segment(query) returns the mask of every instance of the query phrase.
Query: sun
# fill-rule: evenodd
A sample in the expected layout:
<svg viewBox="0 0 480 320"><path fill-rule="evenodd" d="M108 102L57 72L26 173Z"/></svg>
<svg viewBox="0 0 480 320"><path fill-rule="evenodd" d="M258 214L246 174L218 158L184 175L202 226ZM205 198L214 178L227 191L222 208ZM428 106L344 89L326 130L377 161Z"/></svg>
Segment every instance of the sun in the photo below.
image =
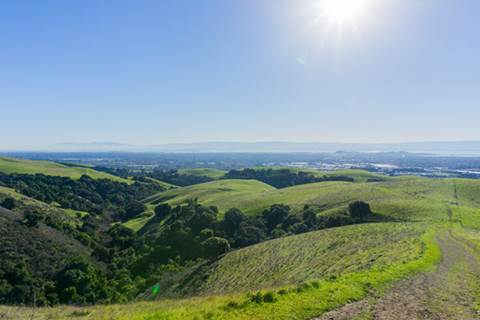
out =
<svg viewBox="0 0 480 320"><path fill-rule="evenodd" d="M359 19L363 17L367 13L369 4L370 4L371 0L319 0L318 5L318 9L320 10L320 14L322 18L326 19L329 24L334 24L338 26L342 26L344 24L356 24Z"/></svg>

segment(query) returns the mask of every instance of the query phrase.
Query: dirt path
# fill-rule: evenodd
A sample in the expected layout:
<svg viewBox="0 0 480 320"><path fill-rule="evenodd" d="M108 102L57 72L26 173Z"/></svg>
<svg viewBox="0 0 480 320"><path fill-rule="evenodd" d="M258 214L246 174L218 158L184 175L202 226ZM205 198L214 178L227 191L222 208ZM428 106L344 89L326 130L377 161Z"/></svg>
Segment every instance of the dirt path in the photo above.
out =
<svg viewBox="0 0 480 320"><path fill-rule="evenodd" d="M480 315L473 308L475 301L475 291L479 289L480 271L480 265L476 259L466 247L464 243L454 238L450 233L446 232L437 239L442 251L442 260L435 272L423 273L412 278L399 283L379 299L364 300L347 305L339 309L326 314L315 320L351 320L355 319L362 320L366 319L381 320L415 320L420 319L443 320L467 320L480 319Z"/></svg>

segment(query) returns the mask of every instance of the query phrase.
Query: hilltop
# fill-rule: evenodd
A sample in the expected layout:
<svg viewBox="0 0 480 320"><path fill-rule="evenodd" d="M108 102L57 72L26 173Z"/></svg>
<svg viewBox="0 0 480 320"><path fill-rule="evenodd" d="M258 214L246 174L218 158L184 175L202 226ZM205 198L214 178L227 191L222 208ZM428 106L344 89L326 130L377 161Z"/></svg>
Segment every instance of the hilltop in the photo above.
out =
<svg viewBox="0 0 480 320"><path fill-rule="evenodd" d="M87 175L94 179L107 179L119 182L131 183L129 181L110 174L98 171L87 167L66 165L47 161L36 161L4 157L0 157L0 172L8 174L42 174L46 175L68 177L74 179L78 179L83 175Z"/></svg>

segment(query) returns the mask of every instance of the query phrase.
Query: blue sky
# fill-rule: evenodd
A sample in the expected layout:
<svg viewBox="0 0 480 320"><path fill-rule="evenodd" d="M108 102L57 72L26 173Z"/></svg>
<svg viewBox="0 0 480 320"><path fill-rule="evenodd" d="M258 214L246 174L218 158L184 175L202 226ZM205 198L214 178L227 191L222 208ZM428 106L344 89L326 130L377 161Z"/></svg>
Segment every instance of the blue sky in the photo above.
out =
<svg viewBox="0 0 480 320"><path fill-rule="evenodd" d="M129 0L43 0L0 1L0 113L2 117L0 129L0 149L36 147L62 142L110 141L145 145L175 142L222 141L263 141L386 142L447 140L480 140L480 35L480 0L373 0L365 14L343 27L343 32L327 26L316 4L319 0L204 0Z"/></svg>

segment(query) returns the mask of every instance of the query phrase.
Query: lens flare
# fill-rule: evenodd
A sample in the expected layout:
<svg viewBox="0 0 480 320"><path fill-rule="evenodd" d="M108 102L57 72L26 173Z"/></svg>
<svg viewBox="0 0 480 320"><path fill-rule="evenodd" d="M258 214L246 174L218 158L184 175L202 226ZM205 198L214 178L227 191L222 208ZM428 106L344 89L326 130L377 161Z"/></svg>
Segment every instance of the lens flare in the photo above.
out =
<svg viewBox="0 0 480 320"><path fill-rule="evenodd" d="M318 9L320 13L320 18L325 21L330 27L334 27L338 29L343 29L345 25L350 25L356 28L361 19L363 19L367 14L372 0L319 0L318 5Z"/></svg>

